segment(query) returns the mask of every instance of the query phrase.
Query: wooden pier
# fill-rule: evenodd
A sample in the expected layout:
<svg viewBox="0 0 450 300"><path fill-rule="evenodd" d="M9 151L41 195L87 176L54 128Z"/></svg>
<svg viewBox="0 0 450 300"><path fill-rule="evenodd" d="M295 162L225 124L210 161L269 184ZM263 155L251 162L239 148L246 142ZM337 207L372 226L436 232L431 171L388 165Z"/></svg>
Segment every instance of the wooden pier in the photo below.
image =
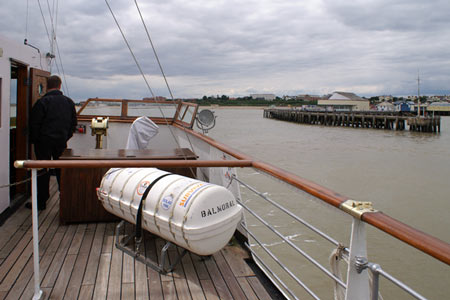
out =
<svg viewBox="0 0 450 300"><path fill-rule="evenodd" d="M440 116L421 116L403 115L398 112L335 112L311 111L304 111L293 109L264 109L264 117L269 118L305 124L310 124L328 126L336 126L360 128L389 129L387 130L404 130L408 129L412 131L423 132L440 132Z"/></svg>

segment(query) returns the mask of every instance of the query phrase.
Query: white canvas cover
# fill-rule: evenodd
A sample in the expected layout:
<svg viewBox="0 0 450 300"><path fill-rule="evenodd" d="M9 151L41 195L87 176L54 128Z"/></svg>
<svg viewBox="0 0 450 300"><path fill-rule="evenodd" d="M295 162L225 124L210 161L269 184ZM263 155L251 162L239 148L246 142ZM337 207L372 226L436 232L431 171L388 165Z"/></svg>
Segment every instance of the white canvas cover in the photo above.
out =
<svg viewBox="0 0 450 300"><path fill-rule="evenodd" d="M147 146L151 138L152 138L159 132L159 127L151 120L147 116L143 116L136 119L132 124L129 133L127 142L126 149L145 149Z"/></svg>

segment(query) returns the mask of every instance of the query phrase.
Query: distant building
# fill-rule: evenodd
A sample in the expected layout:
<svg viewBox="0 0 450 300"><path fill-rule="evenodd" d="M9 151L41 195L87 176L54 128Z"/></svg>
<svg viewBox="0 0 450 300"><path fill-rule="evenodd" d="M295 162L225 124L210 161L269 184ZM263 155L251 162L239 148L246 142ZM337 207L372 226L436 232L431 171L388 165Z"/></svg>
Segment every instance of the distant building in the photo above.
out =
<svg viewBox="0 0 450 300"><path fill-rule="evenodd" d="M410 101L407 102L403 101L397 101L393 103L395 107L395 111L405 112L409 112L413 109L410 108L414 107L414 102Z"/></svg>
<svg viewBox="0 0 450 300"><path fill-rule="evenodd" d="M167 98L162 96L156 96L154 97L146 97L142 99L147 101L150 100L163 101L167 100Z"/></svg>
<svg viewBox="0 0 450 300"><path fill-rule="evenodd" d="M275 100L276 96L273 94L250 94L251 98L257 100L257 99L260 100L264 100L271 101Z"/></svg>
<svg viewBox="0 0 450 300"><path fill-rule="evenodd" d="M318 100L318 106L325 106L328 110L341 111L366 111L370 110L370 104L369 100L360 97L353 93L343 92L335 92L327 99L322 99Z"/></svg>
<svg viewBox="0 0 450 300"><path fill-rule="evenodd" d="M376 105L377 112L378 111L395 111L395 105L389 102L385 101L382 102Z"/></svg>
<svg viewBox="0 0 450 300"><path fill-rule="evenodd" d="M391 101L393 100L393 96L391 95L381 95L383 96L378 96L379 100L383 102L384 101Z"/></svg>
<svg viewBox="0 0 450 300"><path fill-rule="evenodd" d="M450 114L450 103L442 102L434 102L429 105L428 104L427 111L430 112L446 112L447 115Z"/></svg>
<svg viewBox="0 0 450 300"><path fill-rule="evenodd" d="M312 101L321 99L321 96L317 95L302 94L304 95L299 95L294 98L297 100Z"/></svg>

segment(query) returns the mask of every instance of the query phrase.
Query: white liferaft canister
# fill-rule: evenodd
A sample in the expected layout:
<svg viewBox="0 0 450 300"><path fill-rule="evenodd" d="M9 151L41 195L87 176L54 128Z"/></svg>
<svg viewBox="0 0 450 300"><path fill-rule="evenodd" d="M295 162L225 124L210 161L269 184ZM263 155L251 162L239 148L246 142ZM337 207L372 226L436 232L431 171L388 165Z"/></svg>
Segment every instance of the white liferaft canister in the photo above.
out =
<svg viewBox="0 0 450 300"><path fill-rule="evenodd" d="M225 246L232 236L241 218L242 208L237 203L232 193L224 187L175 174L171 174L162 178L157 178L170 173L154 168L111 168L104 176L100 186L97 190L98 197L107 211L130 222L135 224L138 210L143 194L149 185L158 180L150 189L145 201L142 212L142 228L199 255L211 255Z"/></svg>

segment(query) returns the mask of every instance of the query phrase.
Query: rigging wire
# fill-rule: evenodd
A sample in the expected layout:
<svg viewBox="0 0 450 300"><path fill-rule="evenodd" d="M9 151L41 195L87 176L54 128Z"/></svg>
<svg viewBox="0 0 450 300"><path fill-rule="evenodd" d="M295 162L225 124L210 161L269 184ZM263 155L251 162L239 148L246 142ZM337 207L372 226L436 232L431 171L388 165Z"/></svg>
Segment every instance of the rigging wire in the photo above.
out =
<svg viewBox="0 0 450 300"><path fill-rule="evenodd" d="M49 32L47 26L43 12L40 2L40 0L37 0L40 10L42 18L44 25L47 35L50 45L52 44L52 43Z"/></svg>
<svg viewBox="0 0 450 300"><path fill-rule="evenodd" d="M166 76L164 72L158 56L155 48L149 33L148 29L146 25L143 17L141 11L137 2L137 0L134 0L136 7L138 11L143 25L146 32L147 36L152 48L156 59L164 79L169 92L172 100L174 100L174 98L170 87L167 80Z"/></svg>
<svg viewBox="0 0 450 300"><path fill-rule="evenodd" d="M174 100L173 94L169 85L164 71L161 64L155 48L151 38L150 34L146 25L142 14L138 4L136 0L134 0L137 9L148 38L150 44L153 50L153 52L159 66L160 70L165 82L169 92L172 100ZM185 130L184 133L189 143L191 151L195 150L190 139L189 136ZM176 138L172 132L173 137L177 142L179 148L180 146ZM186 156L185 159L187 159Z"/></svg>
<svg viewBox="0 0 450 300"><path fill-rule="evenodd" d="M28 25L29 9L29 0L27 0L26 12L25 31L25 35L24 40L27 40L28 30Z"/></svg>
<svg viewBox="0 0 450 300"><path fill-rule="evenodd" d="M56 23L58 11L57 12L58 5L56 5L56 12L55 9L55 0L53 3L53 14L50 6L49 1L47 0L47 6L51 21L52 33L53 33L52 37L52 41L50 46L51 48L51 55L53 55L54 49L56 44L56 51L58 58L60 62L62 73L60 70L57 63L57 60L55 60L55 65L57 69L58 73L63 75L63 89L65 94L70 97L70 95L68 87L64 69L62 61L62 57L60 52L58 43L56 37Z"/></svg>
<svg viewBox="0 0 450 300"><path fill-rule="evenodd" d="M125 36L109 4L107 0L105 0L106 4L108 7L117 26L134 60L148 88L153 98L156 99L156 97L148 82L140 65L138 61Z"/></svg>
<svg viewBox="0 0 450 300"><path fill-rule="evenodd" d="M107 0L105 0L106 5L107 5L110 12L121 34L123 39L127 46L134 60L134 61L138 68L153 98L156 100L156 97L148 82L142 69L130 45L127 40L123 31L120 26L116 17L112 9ZM161 115L162 115L167 127L169 130L174 140L178 147L179 148L181 148L180 142L179 142L174 133L160 105L157 106L160 111ZM189 137L188 138L191 148L192 152L193 151L193 147ZM185 154L183 157L186 161L188 159ZM192 174L195 174L192 168L190 168ZM186 135L187 136L187 134L185 131Z"/></svg>
<svg viewBox="0 0 450 300"><path fill-rule="evenodd" d="M55 29L54 25L52 12L50 7L49 2L50 1L46 0L48 11L50 17L52 33L52 41L50 46L51 48L51 54L55 53L54 52L54 43L56 36Z"/></svg>
<svg viewBox="0 0 450 300"><path fill-rule="evenodd" d="M55 36L55 42L58 56L61 66L63 76L65 84L66 91L65 93L70 97L69 91L66 78L61 56L58 43ZM56 60L55 63L56 65Z"/></svg>

